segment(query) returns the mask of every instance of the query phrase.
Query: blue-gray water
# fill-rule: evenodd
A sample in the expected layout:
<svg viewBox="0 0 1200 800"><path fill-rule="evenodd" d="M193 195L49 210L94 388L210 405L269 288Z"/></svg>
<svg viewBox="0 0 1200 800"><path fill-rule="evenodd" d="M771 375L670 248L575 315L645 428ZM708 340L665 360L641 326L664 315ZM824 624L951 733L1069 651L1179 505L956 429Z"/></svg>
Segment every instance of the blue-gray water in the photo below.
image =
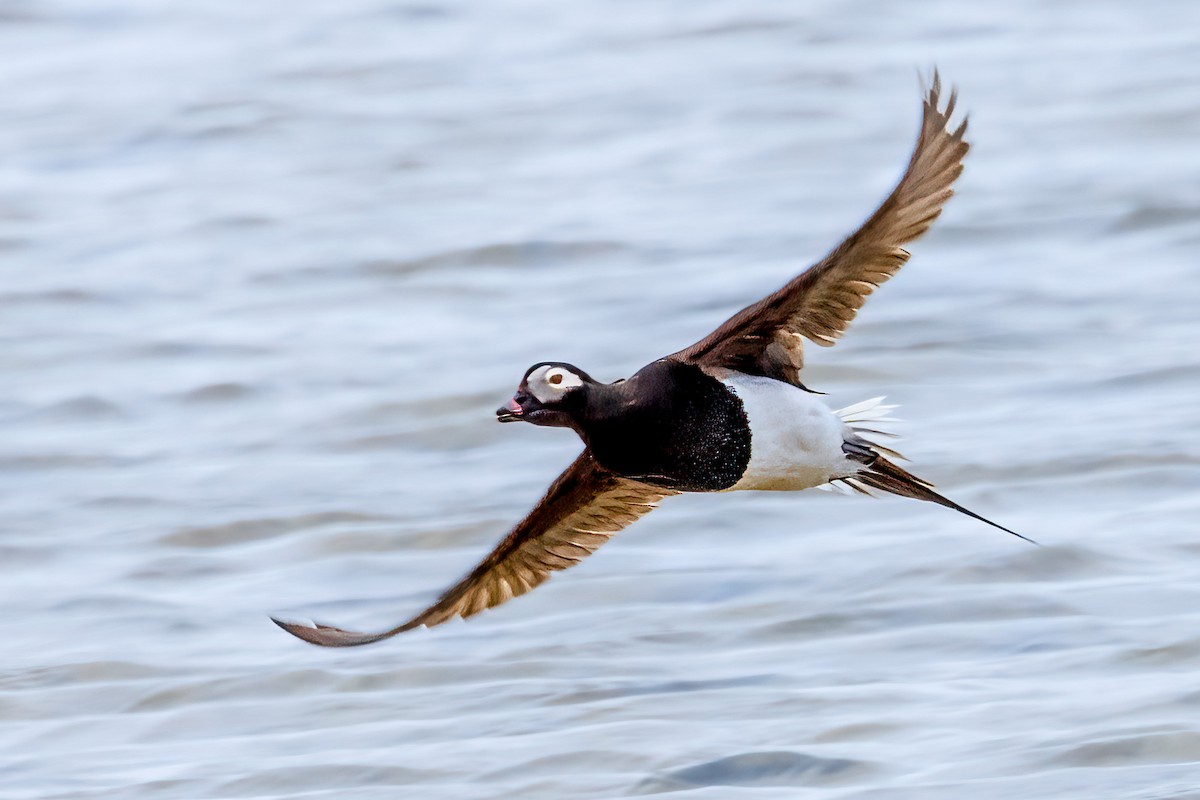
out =
<svg viewBox="0 0 1200 800"><path fill-rule="evenodd" d="M674 791L679 798L1200 798L1200 11L1194 2L823 3L711 2L180 3L0 2L0 798L601 798ZM372 628L397 622L474 564L579 448L570 432L497 425L492 414L533 361L566 359L610 381L698 338L738 307L777 287L858 223L884 195L908 156L919 113L917 70L935 64L960 88L975 144L955 199L898 278L876 294L836 349L811 348L806 379L837 407L883 393L900 404L911 467L960 502L1044 542L1041 550L934 505L806 493L675 497L570 573L486 616L359 650L319 651L276 630L268 613Z"/></svg>

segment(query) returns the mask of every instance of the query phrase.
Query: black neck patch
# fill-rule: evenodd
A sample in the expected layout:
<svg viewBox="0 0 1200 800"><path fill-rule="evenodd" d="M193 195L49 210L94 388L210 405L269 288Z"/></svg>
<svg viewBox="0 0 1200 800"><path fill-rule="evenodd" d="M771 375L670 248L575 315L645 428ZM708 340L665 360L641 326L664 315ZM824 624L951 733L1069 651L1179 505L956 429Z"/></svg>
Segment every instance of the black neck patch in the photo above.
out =
<svg viewBox="0 0 1200 800"><path fill-rule="evenodd" d="M741 478L750 460L751 438L748 420L741 400L716 379L690 364L668 359L652 363L622 383L592 385L587 404L577 418L581 434L601 465L619 474L653 484L684 491L715 491L730 488Z"/></svg>

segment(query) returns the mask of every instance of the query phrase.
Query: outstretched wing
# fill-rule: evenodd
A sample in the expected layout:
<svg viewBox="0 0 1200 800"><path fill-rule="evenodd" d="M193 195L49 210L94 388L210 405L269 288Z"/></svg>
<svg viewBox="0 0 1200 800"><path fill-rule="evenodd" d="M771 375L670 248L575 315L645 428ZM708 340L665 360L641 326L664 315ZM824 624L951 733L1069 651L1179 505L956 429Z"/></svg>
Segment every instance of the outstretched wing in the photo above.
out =
<svg viewBox="0 0 1200 800"><path fill-rule="evenodd" d="M618 532L654 508L662 498L679 493L618 476L599 465L587 449L555 481L539 503L467 576L444 592L437 602L406 622L382 633L359 633L319 624L313 627L272 619L283 629L308 642L323 646L352 646L372 643L421 626L434 626L456 617L468 617L530 591L547 579L552 571L569 568L588 556Z"/></svg>
<svg viewBox="0 0 1200 800"><path fill-rule="evenodd" d="M954 90L942 110L940 78L935 71L932 84L926 95L920 135L907 168L896 188L868 220L823 259L771 295L737 313L706 338L673 356L700 365L733 369L750 374L766 376L798 385L803 359L802 336L822 346L831 346L844 332L870 293L899 270L910 254L900 246L918 237L928 229L953 193L952 184L962 171L962 161L970 146L963 138L967 127L966 119L953 131L948 127L957 101Z"/></svg>

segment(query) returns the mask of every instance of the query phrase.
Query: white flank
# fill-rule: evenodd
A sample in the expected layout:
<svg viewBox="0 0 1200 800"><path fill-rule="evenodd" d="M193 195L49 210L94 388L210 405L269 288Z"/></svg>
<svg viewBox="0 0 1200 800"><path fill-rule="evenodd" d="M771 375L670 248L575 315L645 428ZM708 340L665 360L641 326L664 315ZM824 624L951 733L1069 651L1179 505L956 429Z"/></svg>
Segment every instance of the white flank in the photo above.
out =
<svg viewBox="0 0 1200 800"><path fill-rule="evenodd" d="M751 434L751 456L746 472L730 490L799 490L822 485L833 479L853 475L861 465L847 459L842 449L847 427L843 420L814 395L789 384L763 377L732 373L722 381L741 399L748 418Z"/></svg>

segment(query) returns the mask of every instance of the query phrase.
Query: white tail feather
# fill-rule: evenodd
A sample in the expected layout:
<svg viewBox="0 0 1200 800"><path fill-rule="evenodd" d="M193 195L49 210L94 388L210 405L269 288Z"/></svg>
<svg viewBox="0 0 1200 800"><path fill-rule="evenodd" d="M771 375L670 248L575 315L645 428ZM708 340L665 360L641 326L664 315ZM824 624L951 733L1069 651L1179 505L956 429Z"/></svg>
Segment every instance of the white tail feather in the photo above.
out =
<svg viewBox="0 0 1200 800"><path fill-rule="evenodd" d="M846 424L853 428L857 428L856 423L895 422L899 420L890 416L890 412L896 409L899 405L884 403L885 395L859 402L835 412Z"/></svg>
<svg viewBox="0 0 1200 800"><path fill-rule="evenodd" d="M813 487L820 490L849 496L855 494L854 490L841 479L836 479L830 482Z"/></svg>
<svg viewBox="0 0 1200 800"><path fill-rule="evenodd" d="M878 438L899 439L898 434L882 429L886 424L901 421L889 414L899 406L884 403L885 397L879 396L853 404L835 412L849 430L847 440L866 446L878 453L897 459L906 461L905 457L893 449L879 443ZM839 478L815 488L847 494L875 494L869 487L851 477Z"/></svg>

